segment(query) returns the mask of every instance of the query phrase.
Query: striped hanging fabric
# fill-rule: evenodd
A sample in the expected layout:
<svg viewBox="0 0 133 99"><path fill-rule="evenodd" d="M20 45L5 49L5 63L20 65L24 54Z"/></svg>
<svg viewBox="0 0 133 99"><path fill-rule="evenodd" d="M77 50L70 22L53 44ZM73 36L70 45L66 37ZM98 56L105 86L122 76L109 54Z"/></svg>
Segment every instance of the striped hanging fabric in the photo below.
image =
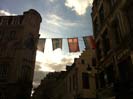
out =
<svg viewBox="0 0 133 99"><path fill-rule="evenodd" d="M86 49L95 49L96 47L96 46L93 36L87 36L83 37L83 38Z"/></svg>
<svg viewBox="0 0 133 99"><path fill-rule="evenodd" d="M56 48L61 48L62 50L62 38L53 38L52 40L53 50L58 49Z"/></svg>
<svg viewBox="0 0 133 99"><path fill-rule="evenodd" d="M80 51L79 48L78 38L67 38L69 48L69 52L76 52Z"/></svg>

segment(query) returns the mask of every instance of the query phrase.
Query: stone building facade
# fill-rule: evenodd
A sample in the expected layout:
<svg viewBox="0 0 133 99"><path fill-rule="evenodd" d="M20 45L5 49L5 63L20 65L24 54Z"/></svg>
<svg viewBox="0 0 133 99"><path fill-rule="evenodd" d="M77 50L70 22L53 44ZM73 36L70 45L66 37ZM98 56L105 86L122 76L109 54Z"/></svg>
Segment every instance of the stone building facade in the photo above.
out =
<svg viewBox="0 0 133 99"><path fill-rule="evenodd" d="M32 86L33 76L35 63L35 59L37 46L37 42L39 37L39 33L40 23L42 19L41 18L40 14L36 11L32 9L31 10L24 12L23 15L11 16L0 16L0 99L30 99L30 97Z"/></svg>
<svg viewBox="0 0 133 99"><path fill-rule="evenodd" d="M98 87L97 91L99 99L133 99L133 43L132 45L133 39L133 18L132 20L133 15L132 11L133 9L132 4L133 6L133 1L131 0L94 0L93 2L92 13L92 17L93 25L94 35L96 42L97 47L96 51L97 59L98 81Z"/></svg>
<svg viewBox="0 0 133 99"><path fill-rule="evenodd" d="M66 69L66 71L50 73L42 80L40 86L37 88L36 88L34 93L32 99L67 99L96 99L96 94L95 77L96 71L94 68L96 64L95 63L95 57L94 50L87 50L83 52L80 57L75 59L73 64L71 66L67 66Z"/></svg>

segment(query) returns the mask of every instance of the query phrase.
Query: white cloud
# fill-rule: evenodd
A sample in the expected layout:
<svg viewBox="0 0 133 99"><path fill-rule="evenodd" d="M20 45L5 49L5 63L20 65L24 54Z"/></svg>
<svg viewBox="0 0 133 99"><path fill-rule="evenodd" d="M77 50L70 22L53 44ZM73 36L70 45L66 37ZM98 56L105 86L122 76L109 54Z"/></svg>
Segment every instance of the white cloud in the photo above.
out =
<svg viewBox="0 0 133 99"><path fill-rule="evenodd" d="M61 49L57 49L55 50L50 52L50 51L44 54L44 53L37 51L36 62L36 69L34 70L38 71L42 71L46 72L51 71L49 72L58 71L65 70L66 65L69 64L69 65L73 63L74 62L74 58L77 57L79 57L80 53L81 52L74 53L70 53L64 54L62 50Z"/></svg>
<svg viewBox="0 0 133 99"><path fill-rule="evenodd" d="M9 12L4 10L0 10L0 16L6 16L15 15L17 14L12 14Z"/></svg>
<svg viewBox="0 0 133 99"><path fill-rule="evenodd" d="M57 20L64 20L62 18L54 14L53 14L49 16L52 17L50 18Z"/></svg>
<svg viewBox="0 0 133 99"><path fill-rule="evenodd" d="M91 5L93 0L66 0L65 5L66 6L70 8L74 11L77 11L75 12L79 15L84 15L86 13L88 6L90 6Z"/></svg>
<svg viewBox="0 0 133 99"><path fill-rule="evenodd" d="M60 24L60 22L62 19L62 18L56 15L52 14L47 16L49 17L46 21L46 23L58 26L62 26Z"/></svg>
<svg viewBox="0 0 133 99"><path fill-rule="evenodd" d="M72 26L76 26L78 23L67 20L65 20L59 16L58 16L54 14L49 14L47 19L45 19L46 23L60 27L69 26L67 27Z"/></svg>
<svg viewBox="0 0 133 99"><path fill-rule="evenodd" d="M56 0L49 0L50 2L54 2Z"/></svg>
<svg viewBox="0 0 133 99"><path fill-rule="evenodd" d="M40 84L40 80L44 78L48 72L61 71L65 71L66 67L66 65L70 65L74 62L74 58L79 57L80 53L81 52L73 53L64 53L61 49L57 49L53 51L49 50L51 51L45 51L47 52L43 53L39 51L37 51L36 62L35 70L34 75L34 79L33 86L36 87Z"/></svg>

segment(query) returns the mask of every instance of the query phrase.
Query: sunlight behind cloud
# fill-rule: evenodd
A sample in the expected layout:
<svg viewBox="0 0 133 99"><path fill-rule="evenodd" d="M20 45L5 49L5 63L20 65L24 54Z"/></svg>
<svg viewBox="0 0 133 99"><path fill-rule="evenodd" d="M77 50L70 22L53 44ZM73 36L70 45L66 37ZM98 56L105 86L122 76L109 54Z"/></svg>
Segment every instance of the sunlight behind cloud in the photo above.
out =
<svg viewBox="0 0 133 99"><path fill-rule="evenodd" d="M70 8L74 11L79 15L84 15L86 13L87 9L92 3L93 0L66 0L65 5L66 6Z"/></svg>
<svg viewBox="0 0 133 99"><path fill-rule="evenodd" d="M59 48L46 54L43 53L39 51L37 51L36 61L36 68L38 68L37 66L39 66L39 72L40 71L45 71L43 72L50 71L58 71L65 70L66 65L70 64L69 65L73 63L75 57L79 57L80 53L81 52L74 53L70 53L64 54L62 50Z"/></svg>
<svg viewBox="0 0 133 99"><path fill-rule="evenodd" d="M15 15L17 14L12 14L9 12L4 10L0 10L0 16L6 16Z"/></svg>

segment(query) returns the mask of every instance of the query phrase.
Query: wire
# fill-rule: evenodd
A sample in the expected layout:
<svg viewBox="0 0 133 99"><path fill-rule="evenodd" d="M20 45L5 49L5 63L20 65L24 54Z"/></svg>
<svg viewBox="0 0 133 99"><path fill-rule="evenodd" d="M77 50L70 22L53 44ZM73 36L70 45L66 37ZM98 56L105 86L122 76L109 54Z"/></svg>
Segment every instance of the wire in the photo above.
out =
<svg viewBox="0 0 133 99"><path fill-rule="evenodd" d="M59 39L57 38L62 39L74 38L78 38L79 41L84 41L82 38L87 36L80 36L78 37L52 37L40 38L41 39L57 39L55 38Z"/></svg>
<svg viewBox="0 0 133 99"><path fill-rule="evenodd" d="M73 34L73 36L70 37L45 37L45 39L52 39L52 38L62 38L62 39L67 39L67 38L82 38L86 36L90 36L88 34L83 36L74 36L74 35L78 35L75 33ZM58 36L63 36L67 34L63 32L62 33L59 33L59 32L53 32L53 31L51 31L50 29L47 28L44 28L47 29L48 31L50 31L48 34L47 33L45 33L46 36L50 36L54 34L55 35L55 34L60 34ZM84 34L83 32L82 34ZM62 33L63 33L63 34Z"/></svg>

